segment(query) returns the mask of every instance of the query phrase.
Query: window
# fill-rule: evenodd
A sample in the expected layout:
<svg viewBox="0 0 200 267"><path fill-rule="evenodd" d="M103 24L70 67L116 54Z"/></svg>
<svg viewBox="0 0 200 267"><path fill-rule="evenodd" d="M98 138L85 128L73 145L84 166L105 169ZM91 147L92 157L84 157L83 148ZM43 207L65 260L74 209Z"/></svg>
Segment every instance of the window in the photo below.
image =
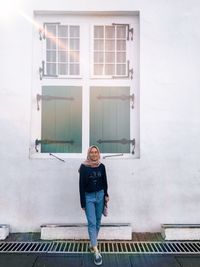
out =
<svg viewBox="0 0 200 267"><path fill-rule="evenodd" d="M93 44L94 50L94 67L93 69L94 75L114 76L118 77L122 76L127 76L127 72L126 51L126 25L98 25L100 26L95 25L94 28L94 46Z"/></svg>
<svg viewBox="0 0 200 267"><path fill-rule="evenodd" d="M135 157L139 157L139 38L138 13L120 12L104 16L100 13L93 14L85 12L76 13L48 14L35 14L36 19L41 26L38 36L35 32L33 69L34 77L32 124L32 156L46 157L50 153L62 153L62 156L79 157L86 153L88 146L93 144L99 146L102 153L106 156L112 154Z"/></svg>
<svg viewBox="0 0 200 267"><path fill-rule="evenodd" d="M80 55L79 51L80 41L80 27L76 25L63 25L56 23L44 23L43 37L46 40L45 45L45 59L46 64L42 63L43 67L40 70L42 76L53 77L58 77L62 76L66 77L75 75L75 76L80 74L79 65L80 67Z"/></svg>

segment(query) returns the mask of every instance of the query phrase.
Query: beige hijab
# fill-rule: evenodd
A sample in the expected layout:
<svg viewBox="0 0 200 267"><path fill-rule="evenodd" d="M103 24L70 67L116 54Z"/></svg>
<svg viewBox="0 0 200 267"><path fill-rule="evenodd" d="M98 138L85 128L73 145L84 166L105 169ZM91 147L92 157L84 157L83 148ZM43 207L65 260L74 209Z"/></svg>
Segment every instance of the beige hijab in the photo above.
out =
<svg viewBox="0 0 200 267"><path fill-rule="evenodd" d="M89 147L87 154L87 159L82 163L86 166L91 167L97 167L101 164L100 159L100 151L98 147L94 145L93 145ZM98 152L98 159L95 161L91 160L90 155L91 150L92 148L96 148Z"/></svg>

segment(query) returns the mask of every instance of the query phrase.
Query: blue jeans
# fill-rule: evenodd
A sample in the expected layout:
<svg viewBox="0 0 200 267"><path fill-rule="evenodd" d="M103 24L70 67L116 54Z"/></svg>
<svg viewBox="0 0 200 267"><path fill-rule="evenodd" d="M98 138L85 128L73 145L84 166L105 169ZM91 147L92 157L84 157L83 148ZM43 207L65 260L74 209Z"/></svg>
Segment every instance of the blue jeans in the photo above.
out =
<svg viewBox="0 0 200 267"><path fill-rule="evenodd" d="M88 230L90 241L92 246L97 246L97 239L100 228L101 220L104 204L104 190L102 190L97 192L91 193L85 193L86 199L86 209L85 209L88 225Z"/></svg>

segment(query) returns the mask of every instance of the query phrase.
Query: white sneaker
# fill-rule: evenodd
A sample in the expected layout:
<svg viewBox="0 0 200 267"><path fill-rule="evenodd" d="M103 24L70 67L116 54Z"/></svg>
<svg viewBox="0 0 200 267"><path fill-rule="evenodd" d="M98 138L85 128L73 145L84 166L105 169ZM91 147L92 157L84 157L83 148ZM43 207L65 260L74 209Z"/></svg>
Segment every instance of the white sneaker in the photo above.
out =
<svg viewBox="0 0 200 267"><path fill-rule="evenodd" d="M94 264L97 265L101 265L102 263L102 257L100 253L99 252L95 252L94 255Z"/></svg>

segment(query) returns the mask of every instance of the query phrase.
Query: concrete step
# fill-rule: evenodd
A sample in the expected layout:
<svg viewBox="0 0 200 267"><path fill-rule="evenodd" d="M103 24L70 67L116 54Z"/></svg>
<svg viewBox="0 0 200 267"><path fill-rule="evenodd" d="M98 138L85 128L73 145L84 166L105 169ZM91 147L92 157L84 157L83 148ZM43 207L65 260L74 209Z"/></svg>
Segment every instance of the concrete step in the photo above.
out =
<svg viewBox="0 0 200 267"><path fill-rule="evenodd" d="M5 224L0 224L0 240L5 240L6 238L9 234L9 225Z"/></svg>
<svg viewBox="0 0 200 267"><path fill-rule="evenodd" d="M45 225L41 225L41 239L44 240L57 240L59 239L64 240L62 239L77 240L88 239L88 235L87 224L43 224ZM131 240L132 238L132 229L131 224L127 223L115 223L111 224L102 224L101 227L98 238L98 240Z"/></svg>
<svg viewBox="0 0 200 267"><path fill-rule="evenodd" d="M166 240L200 240L200 224L162 224L161 227L161 233L162 237Z"/></svg>

